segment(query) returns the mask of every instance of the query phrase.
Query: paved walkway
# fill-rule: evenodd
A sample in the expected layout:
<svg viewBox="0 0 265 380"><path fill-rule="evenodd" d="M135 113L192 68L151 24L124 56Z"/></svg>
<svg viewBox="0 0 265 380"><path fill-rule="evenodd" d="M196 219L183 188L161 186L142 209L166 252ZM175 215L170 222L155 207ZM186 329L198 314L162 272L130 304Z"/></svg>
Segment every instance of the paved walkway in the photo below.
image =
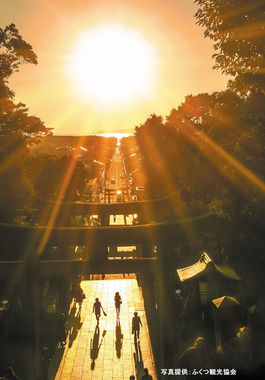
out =
<svg viewBox="0 0 265 380"><path fill-rule="evenodd" d="M68 324L69 333L66 348L56 350L49 372L49 379L64 380L118 380L129 379L130 375L134 374L137 380L143 375L143 368L147 367L154 380L157 380L144 307L142 293L135 278L128 279L115 279L83 281L81 286L86 295L82 308L80 317L77 308L72 305L69 315ZM140 343L138 347L131 332L131 321L135 310L142 319L143 327L140 332ZM97 328L95 315L91 313L95 297L99 298L108 317L102 315ZM116 314L114 302L114 295L117 290L120 294L122 299L120 323L116 318Z"/></svg>
<svg viewBox="0 0 265 380"><path fill-rule="evenodd" d="M119 147L117 147L110 163L109 169L106 175L106 188L111 190L114 192L110 199L111 203L114 202L122 202L120 201L126 202L131 200L130 192L130 188L128 185L128 179L126 179L126 174L122 156L120 152ZM127 193L122 196L122 189L127 189ZM108 199L105 200L108 202Z"/></svg>

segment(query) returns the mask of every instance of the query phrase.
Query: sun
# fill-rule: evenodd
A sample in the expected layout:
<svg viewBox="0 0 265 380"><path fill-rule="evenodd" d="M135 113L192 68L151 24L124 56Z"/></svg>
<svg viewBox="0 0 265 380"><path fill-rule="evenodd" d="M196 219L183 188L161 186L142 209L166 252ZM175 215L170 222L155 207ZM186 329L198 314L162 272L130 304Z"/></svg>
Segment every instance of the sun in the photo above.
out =
<svg viewBox="0 0 265 380"><path fill-rule="evenodd" d="M73 91L84 101L101 108L117 108L126 106L154 96L157 79L157 65L158 61L156 51L153 45L134 30L128 29L120 25L104 25L91 30L87 30L80 35L71 54L67 58L66 72L72 84Z"/></svg>

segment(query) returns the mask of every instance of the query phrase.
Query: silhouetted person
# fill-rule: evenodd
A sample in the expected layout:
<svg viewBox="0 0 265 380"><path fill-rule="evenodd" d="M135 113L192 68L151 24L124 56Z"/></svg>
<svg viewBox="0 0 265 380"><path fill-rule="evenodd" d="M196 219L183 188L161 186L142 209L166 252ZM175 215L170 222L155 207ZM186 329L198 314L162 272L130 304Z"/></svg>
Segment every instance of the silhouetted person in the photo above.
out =
<svg viewBox="0 0 265 380"><path fill-rule="evenodd" d="M95 302L93 306L93 311L95 314L97 321L98 323L99 321L99 320L101 313L101 308L102 310L104 315L106 316L106 314L98 298L97 299L96 297Z"/></svg>
<svg viewBox="0 0 265 380"><path fill-rule="evenodd" d="M117 316L121 315L120 314L120 306L122 303L122 302L119 292L116 292L115 295L114 299L115 305Z"/></svg>
<svg viewBox="0 0 265 380"><path fill-rule="evenodd" d="M75 283L73 284L72 293L72 297L74 298L74 302L75 304L78 303L79 305L79 313L81 312L82 304L85 297L86 297L80 285Z"/></svg>
<svg viewBox="0 0 265 380"><path fill-rule="evenodd" d="M147 368L144 368L144 374L141 379L142 380L152 380L153 379L151 375L150 376L149 372Z"/></svg>
<svg viewBox="0 0 265 380"><path fill-rule="evenodd" d="M140 324L142 327L142 323L140 317L139 318L137 311L136 313L135 311L134 316L132 320L132 334L134 334L135 338L139 339Z"/></svg>
<svg viewBox="0 0 265 380"><path fill-rule="evenodd" d="M131 375L129 379L130 380L135 380L135 376L133 375Z"/></svg>

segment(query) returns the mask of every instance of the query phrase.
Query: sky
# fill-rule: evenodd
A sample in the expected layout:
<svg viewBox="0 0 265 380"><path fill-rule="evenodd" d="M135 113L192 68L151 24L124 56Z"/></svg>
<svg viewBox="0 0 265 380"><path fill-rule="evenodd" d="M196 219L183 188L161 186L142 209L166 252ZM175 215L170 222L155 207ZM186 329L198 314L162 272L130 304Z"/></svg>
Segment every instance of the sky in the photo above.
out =
<svg viewBox="0 0 265 380"><path fill-rule="evenodd" d="M213 50L211 41L204 38L202 28L195 24L194 14L197 9L192 0L32 0L0 0L0 24L2 28L11 23L15 24L23 38L31 44L38 57L38 65L23 65L20 70L10 78L10 87L16 92L16 100L26 104L30 114L40 117L47 127L53 128L53 134L66 135L84 135L108 133L132 133L135 127L140 125L153 113L164 116L169 115L172 108L177 108L184 100L186 95L206 92L210 93L225 89L228 78L212 68L214 62L212 58ZM123 61L128 70L123 73L115 60L115 52L111 60L116 68L114 75L110 70L105 76L100 72L95 73L96 68L90 64L99 52L93 50L91 43L91 35L96 36L94 40L98 45L99 30L112 34L113 27L119 30L122 35L121 43L127 45L124 50L133 55L130 61ZM80 59L86 66L81 78L73 74L73 65L71 58L80 55L79 62L75 66L76 71L80 69ZM109 96L108 101L117 100L114 106L95 100L95 91L101 99L105 88L105 97ZM127 95L128 86L134 87L132 97ZM88 91L91 81L95 81L93 88ZM113 42L105 38L107 46ZM103 61L107 60L109 65L109 58L103 55ZM144 58L150 50L151 57ZM120 86L115 86L115 76ZM107 85L102 89L103 79ZM101 79L101 87L97 86ZM144 73L138 71L144 68ZM108 47L103 46L105 52ZM116 57L121 62L121 57Z"/></svg>

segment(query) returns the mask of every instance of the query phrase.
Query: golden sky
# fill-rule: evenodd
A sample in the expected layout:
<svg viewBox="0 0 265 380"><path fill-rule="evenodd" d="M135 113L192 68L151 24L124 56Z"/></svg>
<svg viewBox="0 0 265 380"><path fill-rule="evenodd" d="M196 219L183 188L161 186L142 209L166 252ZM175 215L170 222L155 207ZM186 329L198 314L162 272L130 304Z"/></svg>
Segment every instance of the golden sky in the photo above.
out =
<svg viewBox="0 0 265 380"><path fill-rule="evenodd" d="M212 42L203 38L203 29L195 24L194 15L196 8L192 0L22 0L0 0L0 24L2 28L14 22L25 40L32 45L38 57L38 65L24 65L19 72L13 75L10 85L16 94L16 100L25 103L32 114L41 118L47 127L54 128L54 134L93 134L113 132L133 132L134 127L144 122L149 115L153 113L164 116L169 114L171 109L181 103L186 95L224 90L228 79L218 71L212 70L213 62L211 57L213 53ZM156 70L153 76L153 87L148 88L148 97L140 96L131 101L111 108L98 106L78 94L65 70L69 57L73 52L81 35L109 25L117 25L123 30L134 33L152 47L156 57ZM89 55L84 46L84 51Z"/></svg>

